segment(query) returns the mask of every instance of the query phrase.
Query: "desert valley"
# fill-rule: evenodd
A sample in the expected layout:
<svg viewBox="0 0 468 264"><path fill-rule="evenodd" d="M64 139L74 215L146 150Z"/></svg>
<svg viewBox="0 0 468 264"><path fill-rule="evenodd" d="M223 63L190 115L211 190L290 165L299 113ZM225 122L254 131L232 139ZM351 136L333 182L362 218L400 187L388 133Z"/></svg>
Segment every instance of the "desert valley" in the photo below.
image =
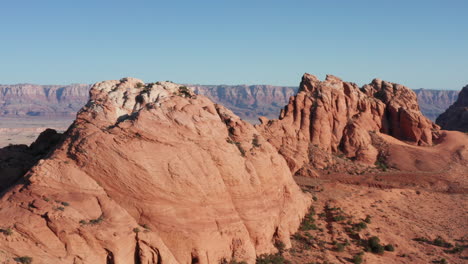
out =
<svg viewBox="0 0 468 264"><path fill-rule="evenodd" d="M0 151L0 168L2 195L0 203L0 259L5 263L348 263L467 263L467 255L468 132L468 85L461 92L412 90L402 85L376 79L361 87L331 75L322 80L305 73L298 88L267 86L190 86L166 82L147 83L133 78L100 82L92 86L76 85L62 87L25 85L1 86L2 103L2 126L3 147ZM426 113L443 112L437 119L442 128L420 112L426 103ZM260 122L249 123L252 119L260 116ZM37 139L31 137L44 130ZM83 105L74 118L78 105ZM16 144L33 142L30 146ZM47 125L59 130L46 129Z"/></svg>

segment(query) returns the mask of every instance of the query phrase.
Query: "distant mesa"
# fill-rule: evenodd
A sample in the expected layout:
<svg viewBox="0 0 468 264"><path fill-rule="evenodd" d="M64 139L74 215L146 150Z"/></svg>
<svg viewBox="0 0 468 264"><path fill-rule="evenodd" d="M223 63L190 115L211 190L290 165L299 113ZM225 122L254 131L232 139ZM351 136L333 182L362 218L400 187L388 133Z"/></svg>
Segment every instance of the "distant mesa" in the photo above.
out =
<svg viewBox="0 0 468 264"><path fill-rule="evenodd" d="M421 89L415 89L414 91L416 94L418 99L418 103L422 113L431 120L433 121L451 105L456 101L459 92L455 90L443 90Z"/></svg>
<svg viewBox="0 0 468 264"><path fill-rule="evenodd" d="M17 85L0 85L0 118L7 117L16 118L20 117L47 118L52 117L66 119L73 119L78 111L88 100L90 85L84 84L62 86L58 85L45 85L19 84ZM205 95L213 101L223 105L231 110L243 119L252 123L258 123L258 116L264 116L270 119L276 118L283 106L287 104L290 97L297 93L299 87L263 85L186 85L193 89L195 93ZM433 121L451 105L457 99L458 91L417 89L415 91L421 111L424 115Z"/></svg>
<svg viewBox="0 0 468 264"><path fill-rule="evenodd" d="M258 123L258 117L265 116L272 119L277 117L282 107L287 104L289 98L297 93L297 87L262 85L191 85L195 92L206 96L215 102L221 104L231 110L243 119L252 123Z"/></svg>
<svg viewBox="0 0 468 264"><path fill-rule="evenodd" d="M0 85L0 117L43 117L74 118L78 110L85 104L88 99L90 85L86 84L56 85L15 84L17 85Z"/></svg>

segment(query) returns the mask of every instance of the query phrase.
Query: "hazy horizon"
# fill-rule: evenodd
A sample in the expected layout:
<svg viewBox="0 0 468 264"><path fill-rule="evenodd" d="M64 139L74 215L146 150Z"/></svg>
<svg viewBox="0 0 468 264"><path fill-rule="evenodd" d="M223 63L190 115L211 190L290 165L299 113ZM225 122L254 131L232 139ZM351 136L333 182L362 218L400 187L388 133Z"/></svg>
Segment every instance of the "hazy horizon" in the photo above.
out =
<svg viewBox="0 0 468 264"><path fill-rule="evenodd" d="M307 72L324 79L326 74L333 74L345 80L362 85L376 78L398 83L413 88L459 90L468 83L468 33L468 22L465 17L468 10L468 1L394 1L387 3L376 3L372 1L335 1L331 2L311 1L241 1L231 2L209 1L175 1L170 3L158 1L85 1L76 2L28 0L3 3L0 32L4 38L1 49L0 84L32 83L37 84L52 84L91 83L130 76L146 81L169 80L179 83L211 85L267 84L278 86L298 86L302 73Z"/></svg>
<svg viewBox="0 0 468 264"><path fill-rule="evenodd" d="M299 88L299 83L296 85L275 85L266 83L250 84L246 83L232 84L227 84L223 83L215 84L192 83L191 83L180 83L185 85L200 86L249 86L266 85L280 87L284 87ZM68 83L52 84L48 84L32 83L26 82L28 83L0 83L0 85L22 85L27 84L31 85L50 86L58 86L79 85L92 85L95 83ZM418 87L420 88L407 87L413 90L417 90L421 89L428 90L439 90L456 91L460 91L463 87L459 89L443 88L430 88ZM152 80L148 81L146 80L142 80L148 83L152 82L156 82L159 80ZM356 83L361 87L365 84ZM349 80L342 80L348 82L354 82ZM318 78L321 80L325 80L325 76L324 78ZM367 83L369 83L373 80L371 80ZM126 77L131 77L130 75ZM158 81L163 81L162 79ZM392 81L388 80L384 80L387 81Z"/></svg>

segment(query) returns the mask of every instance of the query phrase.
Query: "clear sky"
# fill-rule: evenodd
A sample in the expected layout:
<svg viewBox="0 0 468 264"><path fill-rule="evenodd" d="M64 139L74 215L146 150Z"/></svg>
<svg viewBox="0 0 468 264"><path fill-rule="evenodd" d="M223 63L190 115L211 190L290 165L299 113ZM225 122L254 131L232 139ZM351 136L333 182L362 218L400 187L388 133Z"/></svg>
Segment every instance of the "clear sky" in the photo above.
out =
<svg viewBox="0 0 468 264"><path fill-rule="evenodd" d="M273 0L200 0L184 1L58 0L0 0L0 84L25 83L47 84L89 83L128 76L140 78L146 81L169 80L182 83L217 84L256 84L297 85L305 71L323 78L327 72L359 84L367 83L376 77L406 85L411 88L460 89L468 83L468 0L462 0L404 0L368 0L317 1Z"/></svg>

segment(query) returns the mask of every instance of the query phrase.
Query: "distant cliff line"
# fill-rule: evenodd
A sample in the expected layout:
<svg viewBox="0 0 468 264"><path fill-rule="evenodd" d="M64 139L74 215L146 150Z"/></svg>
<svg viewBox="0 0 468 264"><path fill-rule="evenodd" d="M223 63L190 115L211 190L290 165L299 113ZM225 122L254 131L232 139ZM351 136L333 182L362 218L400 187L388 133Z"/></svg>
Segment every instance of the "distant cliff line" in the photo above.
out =
<svg viewBox="0 0 468 264"><path fill-rule="evenodd" d="M55 85L17 84L13 85L0 85L0 117L62 117L69 118L74 117L76 113L88 100L88 92L91 86L87 84ZM242 118L251 122L256 122L259 116L265 116L269 118L277 118L281 108L288 103L290 97L297 93L298 87L286 86L258 85L189 85L197 93L205 95L214 101L227 107ZM456 101L459 92L455 90L415 89L422 113L433 121L452 104Z"/></svg>

